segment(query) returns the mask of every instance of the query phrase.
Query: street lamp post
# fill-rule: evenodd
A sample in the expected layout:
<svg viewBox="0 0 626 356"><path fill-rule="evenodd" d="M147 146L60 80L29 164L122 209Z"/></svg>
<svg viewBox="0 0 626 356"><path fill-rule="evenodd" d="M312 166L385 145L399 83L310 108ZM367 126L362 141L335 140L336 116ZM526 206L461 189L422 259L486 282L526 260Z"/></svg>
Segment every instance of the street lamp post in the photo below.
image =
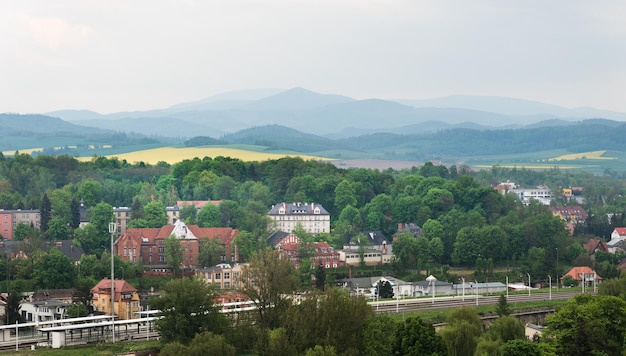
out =
<svg viewBox="0 0 626 356"><path fill-rule="evenodd" d="M559 285L559 261L558 246L556 249L556 289L558 293Z"/></svg>
<svg viewBox="0 0 626 356"><path fill-rule="evenodd" d="M508 276L506 276L506 297L508 301L509 288L508 284L509 284L508 280Z"/></svg>
<svg viewBox="0 0 626 356"><path fill-rule="evenodd" d="M465 281L464 277L460 277L462 281L462 301L464 301L465 293Z"/></svg>
<svg viewBox="0 0 626 356"><path fill-rule="evenodd" d="M530 297L531 294L531 280L530 275L531 274L527 273L528 279L528 293Z"/></svg>
<svg viewBox="0 0 626 356"><path fill-rule="evenodd" d="M477 307L478 305L478 283L479 282L475 281L475 286L476 302Z"/></svg>
<svg viewBox="0 0 626 356"><path fill-rule="evenodd" d="M115 280L114 277L114 235L116 231L116 223L112 221L109 225L109 232L111 235L111 308L112 330L112 342L115 343L115 337L114 322L115 318L114 307L114 294L115 296L114 287Z"/></svg>
<svg viewBox="0 0 626 356"><path fill-rule="evenodd" d="M549 281L549 300L552 300L552 286L551 277L552 276L548 275Z"/></svg>

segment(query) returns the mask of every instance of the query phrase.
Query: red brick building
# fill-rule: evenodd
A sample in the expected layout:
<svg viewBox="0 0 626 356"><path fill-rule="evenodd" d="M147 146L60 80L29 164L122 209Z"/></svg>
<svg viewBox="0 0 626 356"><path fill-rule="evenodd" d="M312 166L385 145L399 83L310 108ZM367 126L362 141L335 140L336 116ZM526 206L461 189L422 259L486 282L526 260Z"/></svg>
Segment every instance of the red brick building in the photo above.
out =
<svg viewBox="0 0 626 356"><path fill-rule="evenodd" d="M165 257L165 239L173 235L180 241L183 253L182 267L194 267L198 265L199 239L218 239L224 247L225 253L221 256L222 262L239 262L238 250L233 240L240 231L230 228L202 228L194 225L188 226L180 220L173 225L167 225L160 228L138 228L128 229L115 243L114 252L123 259L135 263L141 262L143 266L152 270L168 270L169 267Z"/></svg>
<svg viewBox="0 0 626 356"><path fill-rule="evenodd" d="M313 265L316 266L320 265L320 264L326 268L338 268L340 261L340 253L336 251L326 242L314 242L314 250ZM299 243L284 243L279 246L278 250L281 255L289 259L292 264L297 267L301 264L301 259L299 251L300 247Z"/></svg>

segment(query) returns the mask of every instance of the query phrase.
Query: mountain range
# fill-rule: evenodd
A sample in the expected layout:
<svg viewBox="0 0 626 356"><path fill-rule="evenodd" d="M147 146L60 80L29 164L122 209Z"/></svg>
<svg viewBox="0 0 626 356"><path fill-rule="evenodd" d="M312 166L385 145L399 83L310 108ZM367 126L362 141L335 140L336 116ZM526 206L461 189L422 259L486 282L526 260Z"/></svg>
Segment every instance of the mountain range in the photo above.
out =
<svg viewBox="0 0 626 356"><path fill-rule="evenodd" d="M216 138L248 128L269 125L280 125L313 134L334 138L344 138L379 132L403 133L407 134L435 132L443 129L456 128L488 129L519 128L529 125L540 125L544 121L555 123L557 119L568 123L591 118L602 118L619 121L626 121L626 114L589 108L570 109L532 101L501 97L455 96L426 100L389 100L375 99L357 100L346 96L330 94L321 94L302 88L294 88L289 90L269 89L259 89L226 93L192 102L178 104L168 108L143 111L102 114L86 110L66 110L51 112L46 115L84 126L130 133L141 133L145 135L185 138L196 136L207 136Z"/></svg>
<svg viewBox="0 0 626 356"><path fill-rule="evenodd" d="M358 100L342 95L320 94L301 88L287 90L262 89L225 93L197 101L178 104L168 108L145 111L102 114L85 110L67 110L41 114L0 114L0 123L5 129L0 132L0 153L39 147L46 154L67 154L78 156L108 155L166 146L253 145L259 150L303 153L339 159L377 159L419 162L434 160L445 162L472 161L478 164L496 164L503 162L541 162L563 154L593 151L610 151L610 157L587 162L596 173L606 169L621 170L626 159L626 114L587 108L570 109L542 103L508 98L457 96L428 100L390 100L374 99Z"/></svg>

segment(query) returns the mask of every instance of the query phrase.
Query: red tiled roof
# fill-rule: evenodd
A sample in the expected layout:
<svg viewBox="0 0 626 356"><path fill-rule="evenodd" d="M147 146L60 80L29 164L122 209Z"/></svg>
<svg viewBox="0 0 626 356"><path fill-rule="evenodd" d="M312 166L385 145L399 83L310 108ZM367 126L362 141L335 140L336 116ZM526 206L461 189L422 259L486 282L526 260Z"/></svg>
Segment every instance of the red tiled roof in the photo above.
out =
<svg viewBox="0 0 626 356"><path fill-rule="evenodd" d="M113 298L116 300L120 300L122 293L133 293L138 291L132 285L125 280L115 279L114 284L115 297ZM111 289L111 280L108 278L104 278L94 286L91 290L92 293L106 294L110 295Z"/></svg>
<svg viewBox="0 0 626 356"><path fill-rule="evenodd" d="M560 278L563 279L567 276L569 276L573 279L578 281L582 281L581 275L584 274L594 274L595 272L596 279L597 280L602 280L602 277L596 273L594 270L587 266L581 266L577 267L574 267L567 273L563 276Z"/></svg>
<svg viewBox="0 0 626 356"><path fill-rule="evenodd" d="M616 232L621 236L625 236L626 234L626 227L617 227L613 230Z"/></svg>

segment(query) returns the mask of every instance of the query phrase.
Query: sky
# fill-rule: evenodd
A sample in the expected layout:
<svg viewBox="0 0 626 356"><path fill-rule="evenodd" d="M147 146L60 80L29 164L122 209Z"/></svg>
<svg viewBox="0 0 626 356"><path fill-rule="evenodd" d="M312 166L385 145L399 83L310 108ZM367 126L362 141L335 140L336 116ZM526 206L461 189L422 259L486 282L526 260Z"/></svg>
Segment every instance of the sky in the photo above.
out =
<svg viewBox="0 0 626 356"><path fill-rule="evenodd" d="M621 0L531 0L517 1L495 0L237 0L0 0L0 112L41 113L64 109L85 109L106 113L164 108L180 103L198 100L225 92L249 89L302 87L319 93L344 95L359 99L427 99L451 95L502 96L533 100L568 107L589 107L626 112L626 2Z"/></svg>

